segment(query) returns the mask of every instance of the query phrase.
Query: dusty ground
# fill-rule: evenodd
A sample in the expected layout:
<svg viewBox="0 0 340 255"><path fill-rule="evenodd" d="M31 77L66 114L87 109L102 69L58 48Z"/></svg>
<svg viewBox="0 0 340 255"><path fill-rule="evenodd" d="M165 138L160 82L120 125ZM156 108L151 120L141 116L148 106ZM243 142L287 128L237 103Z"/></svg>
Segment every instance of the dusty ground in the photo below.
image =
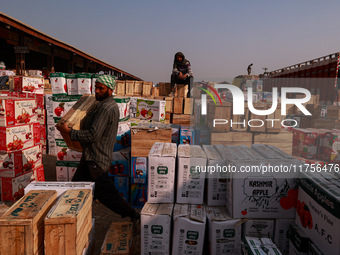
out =
<svg viewBox="0 0 340 255"><path fill-rule="evenodd" d="M129 221L129 218L120 219L122 218L105 207L101 203L94 201L93 204L93 208L92 212L95 219L95 235L94 246L93 250L92 255L100 255L101 246L104 240L107 231L109 227L111 222L124 221ZM43 161L45 173L45 177L46 181L56 181L55 167L56 161L56 156L46 155L43 157ZM133 246L134 244L134 254L140 254L140 233L139 229L136 231L134 231Z"/></svg>

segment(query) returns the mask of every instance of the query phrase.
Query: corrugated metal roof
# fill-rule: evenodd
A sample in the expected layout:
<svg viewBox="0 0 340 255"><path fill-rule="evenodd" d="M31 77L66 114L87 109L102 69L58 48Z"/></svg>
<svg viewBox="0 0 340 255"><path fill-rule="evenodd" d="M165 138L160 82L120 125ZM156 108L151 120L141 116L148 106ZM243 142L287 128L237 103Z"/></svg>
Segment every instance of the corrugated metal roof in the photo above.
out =
<svg viewBox="0 0 340 255"><path fill-rule="evenodd" d="M33 27L26 24L2 12L0 12L0 22L2 22L9 25L14 27L42 40L46 41L50 43L58 46L67 50L75 53L87 59L95 62L108 68L112 69L116 71L124 74L138 80L142 80L142 79L138 77L126 72L103 61L83 51L78 49L75 47L71 45L61 41L38 30Z"/></svg>

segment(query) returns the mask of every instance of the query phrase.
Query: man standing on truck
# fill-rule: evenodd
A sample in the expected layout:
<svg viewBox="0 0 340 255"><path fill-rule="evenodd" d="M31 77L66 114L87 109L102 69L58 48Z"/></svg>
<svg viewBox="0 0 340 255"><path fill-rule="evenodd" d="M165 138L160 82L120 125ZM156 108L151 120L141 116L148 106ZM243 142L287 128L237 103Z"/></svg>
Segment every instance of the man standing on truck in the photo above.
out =
<svg viewBox="0 0 340 255"><path fill-rule="evenodd" d="M252 62L250 65L248 65L247 69L248 75L251 75L251 71L253 64Z"/></svg>
<svg viewBox="0 0 340 255"><path fill-rule="evenodd" d="M84 119L84 128L80 130L74 130L67 125L66 122L56 126L59 131L69 133L71 140L79 141L83 149L81 160L72 180L73 181L88 181L95 182L95 188L94 197L111 210L123 217L130 217L132 221L137 221L140 217L139 213L133 208L121 197L112 180L108 175L108 170L111 164L114 146L116 140L119 118L119 111L118 106L112 95L115 89L116 83L115 79L108 75L102 75L96 80L95 87L95 94L96 100L100 102L88 113Z"/></svg>

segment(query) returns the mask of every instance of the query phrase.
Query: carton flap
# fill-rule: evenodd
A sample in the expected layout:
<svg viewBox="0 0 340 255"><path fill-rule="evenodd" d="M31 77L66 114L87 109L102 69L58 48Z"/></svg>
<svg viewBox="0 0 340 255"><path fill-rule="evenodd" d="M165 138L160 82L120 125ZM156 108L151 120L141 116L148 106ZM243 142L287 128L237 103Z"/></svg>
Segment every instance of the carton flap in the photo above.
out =
<svg viewBox="0 0 340 255"><path fill-rule="evenodd" d="M157 210L158 210L158 208L160 204L156 204L146 203L145 204L142 209L141 214L144 215L155 215Z"/></svg>
<svg viewBox="0 0 340 255"><path fill-rule="evenodd" d="M177 145L174 143L164 143L162 154L163 157L176 157L177 151Z"/></svg>
<svg viewBox="0 0 340 255"><path fill-rule="evenodd" d="M158 157L162 156L162 155L164 144L163 142L155 142L151 149L150 148L149 156L158 156Z"/></svg>
<svg viewBox="0 0 340 255"><path fill-rule="evenodd" d="M201 205L190 205L190 213L189 218L192 220L204 223L206 220L205 206Z"/></svg>
<svg viewBox="0 0 340 255"><path fill-rule="evenodd" d="M172 216L173 206L174 208L173 204L169 204L169 203L167 204L160 204L157 211L157 215L169 215L170 217Z"/></svg>
<svg viewBox="0 0 340 255"><path fill-rule="evenodd" d="M178 156L184 158L189 158L190 156L190 146L186 144L186 145L181 144L181 145L178 146Z"/></svg>
<svg viewBox="0 0 340 255"><path fill-rule="evenodd" d="M228 216L227 209L224 207L207 207L207 216L210 220L215 221L223 221L232 219Z"/></svg>
<svg viewBox="0 0 340 255"><path fill-rule="evenodd" d="M174 220L179 217L184 217L188 215L188 211L189 205L187 204L175 204L174 208L173 217L174 215Z"/></svg>
<svg viewBox="0 0 340 255"><path fill-rule="evenodd" d="M218 151L218 150L215 149L214 145L203 145L203 149L206 154L208 159L217 160L222 160L222 156L221 155Z"/></svg>

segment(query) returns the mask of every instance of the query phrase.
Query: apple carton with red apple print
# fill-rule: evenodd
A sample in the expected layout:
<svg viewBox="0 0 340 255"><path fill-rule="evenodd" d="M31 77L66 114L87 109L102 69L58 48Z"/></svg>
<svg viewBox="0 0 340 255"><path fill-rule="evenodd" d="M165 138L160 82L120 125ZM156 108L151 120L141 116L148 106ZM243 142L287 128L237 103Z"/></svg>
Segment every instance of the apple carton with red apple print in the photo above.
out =
<svg viewBox="0 0 340 255"><path fill-rule="evenodd" d="M22 174L22 164L20 156L21 156L20 153L18 158L18 152L13 153L9 152L11 153L1 154L0 155L0 177L15 177L21 174Z"/></svg>
<svg viewBox="0 0 340 255"><path fill-rule="evenodd" d="M31 172L28 172L13 178L1 178L2 196L1 196L3 201L16 201L21 198L24 194L24 189L30 182L34 180L34 178L33 171L29 171Z"/></svg>
<svg viewBox="0 0 340 255"><path fill-rule="evenodd" d="M67 95L67 86L66 82L65 73L50 73L50 81L53 95Z"/></svg>
<svg viewBox="0 0 340 255"><path fill-rule="evenodd" d="M41 146L38 145L24 150L22 152L22 159L23 171L25 172L33 170L34 168L39 166L42 165L42 157Z"/></svg>
<svg viewBox="0 0 340 255"><path fill-rule="evenodd" d="M338 131L332 131L332 132L321 134L319 140L319 145L318 158L325 161L333 163L340 163L340 132Z"/></svg>
<svg viewBox="0 0 340 255"><path fill-rule="evenodd" d="M119 112L119 121L124 121L129 119L130 117L130 97L127 97L115 96L114 99L118 106Z"/></svg>
<svg viewBox="0 0 340 255"><path fill-rule="evenodd" d="M82 96L53 96L52 99L53 117L55 118L59 118L64 116L73 106L79 99Z"/></svg>
<svg viewBox="0 0 340 255"><path fill-rule="evenodd" d="M68 181L68 162L66 161L57 161L56 164L56 175L57 181Z"/></svg>
<svg viewBox="0 0 340 255"><path fill-rule="evenodd" d="M57 160L62 161L68 161L68 155L69 149L68 149L65 141L63 140L56 139L56 144L57 156Z"/></svg>
<svg viewBox="0 0 340 255"><path fill-rule="evenodd" d="M308 236L313 243L317 243L320 250L325 254L340 254L340 243L334 240L339 240L340 236L340 231L339 233L340 225L339 208L340 200L339 189L337 185L338 179L334 174L334 178L329 178L333 175L324 176L323 174L314 173L309 173L307 174L302 174L301 177L299 186L298 199L295 222L300 229Z"/></svg>
<svg viewBox="0 0 340 255"><path fill-rule="evenodd" d="M65 75L66 79L67 87L67 91L68 95L78 95L78 80L76 76L76 74L67 74Z"/></svg>
<svg viewBox="0 0 340 255"><path fill-rule="evenodd" d="M5 127L14 125L15 121L14 112L14 100L6 97L0 99L0 126Z"/></svg>
<svg viewBox="0 0 340 255"><path fill-rule="evenodd" d="M15 124L25 124L35 122L37 121L37 112L36 99L17 99L19 100L15 100Z"/></svg>
<svg viewBox="0 0 340 255"><path fill-rule="evenodd" d="M81 158L82 154L81 152L76 151L72 150L68 150L67 153L68 162L69 161L77 161L79 162Z"/></svg>
<svg viewBox="0 0 340 255"><path fill-rule="evenodd" d="M19 92L33 93L40 94L44 94L44 80L43 78L33 77L27 77L21 76L19 77L14 77L14 91Z"/></svg>
<svg viewBox="0 0 340 255"><path fill-rule="evenodd" d="M152 120L157 121L163 121L165 118L165 109L166 101L162 100L155 100L138 98L137 101L137 108L136 117L140 119Z"/></svg>
<svg viewBox="0 0 340 255"><path fill-rule="evenodd" d="M35 144L35 139L36 132L35 128L34 124L19 125L11 127L0 127L0 151L4 151L8 152L12 151L21 150L26 148L31 147ZM39 144L40 142L40 136L39 138Z"/></svg>
<svg viewBox="0 0 340 255"><path fill-rule="evenodd" d="M78 95L89 94L91 94L91 77L92 75L88 73L79 73L75 76L77 76L78 92Z"/></svg>

